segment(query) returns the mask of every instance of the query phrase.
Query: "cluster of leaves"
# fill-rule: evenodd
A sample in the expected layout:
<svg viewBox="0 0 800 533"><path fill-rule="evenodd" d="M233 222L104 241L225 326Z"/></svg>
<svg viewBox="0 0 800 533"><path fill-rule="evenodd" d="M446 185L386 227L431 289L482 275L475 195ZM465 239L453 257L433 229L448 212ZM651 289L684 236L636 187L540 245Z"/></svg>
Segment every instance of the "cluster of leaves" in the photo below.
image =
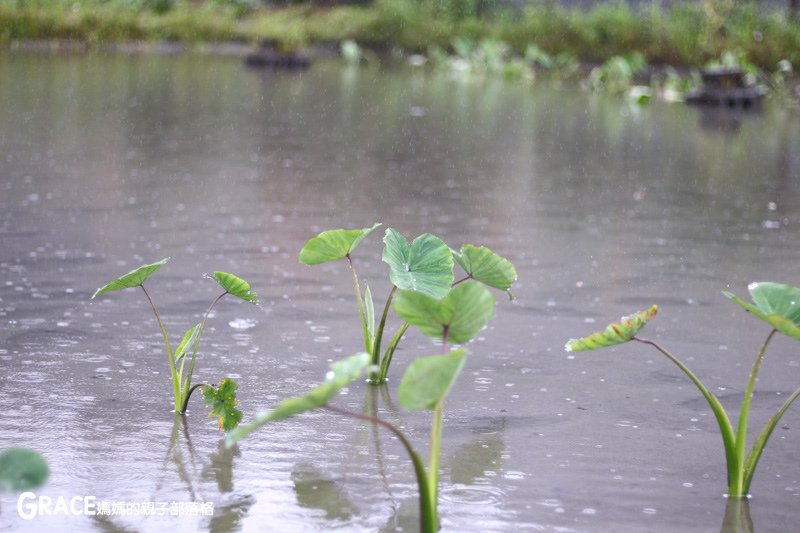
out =
<svg viewBox="0 0 800 533"><path fill-rule="evenodd" d="M218 389L211 385L204 386L202 390L205 404L211 408L210 417L217 417L219 427L221 431L229 431L233 429L241 422L243 414L240 410L235 407L240 403L236 400L236 391L238 387L237 383L231 378L224 378L220 383Z"/></svg>

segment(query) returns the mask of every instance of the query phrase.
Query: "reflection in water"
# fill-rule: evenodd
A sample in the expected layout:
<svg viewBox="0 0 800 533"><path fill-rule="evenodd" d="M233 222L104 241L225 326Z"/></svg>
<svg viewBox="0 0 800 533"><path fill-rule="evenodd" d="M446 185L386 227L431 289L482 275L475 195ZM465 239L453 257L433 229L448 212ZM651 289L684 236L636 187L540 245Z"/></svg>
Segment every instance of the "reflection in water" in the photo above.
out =
<svg viewBox="0 0 800 533"><path fill-rule="evenodd" d="M470 485L477 483L487 484L490 480L487 474L495 475L502 467L502 458L505 447L502 434L505 427L505 417L494 421L490 427L481 427L474 430L477 435L469 442L461 446L451 457L449 463L451 481L456 484Z"/></svg>
<svg viewBox="0 0 800 533"><path fill-rule="evenodd" d="M298 502L301 506L311 509L323 510L326 519L346 521L350 519L357 509L349 500L341 486L336 481L325 478L318 470L308 463L299 463L293 470L291 476Z"/></svg>
<svg viewBox="0 0 800 533"><path fill-rule="evenodd" d="M754 533L753 523L750 514L749 500L744 498L728 498L726 505L724 518L720 533Z"/></svg>

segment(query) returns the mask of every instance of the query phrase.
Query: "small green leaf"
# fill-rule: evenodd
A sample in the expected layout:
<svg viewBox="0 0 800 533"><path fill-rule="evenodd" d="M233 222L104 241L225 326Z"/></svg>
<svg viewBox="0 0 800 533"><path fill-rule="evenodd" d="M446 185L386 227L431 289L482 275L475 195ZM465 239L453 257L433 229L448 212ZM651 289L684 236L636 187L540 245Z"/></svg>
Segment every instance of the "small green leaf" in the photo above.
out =
<svg viewBox="0 0 800 533"><path fill-rule="evenodd" d="M242 279L230 273L215 271L212 276L226 292L245 301L258 305L257 293L250 290L250 285Z"/></svg>
<svg viewBox="0 0 800 533"><path fill-rule="evenodd" d="M392 228L387 228L384 239L385 247L381 259L390 266L390 281L400 289L420 292L436 299L440 299L446 296L453 282L453 258L450 248L437 237L428 233L418 236L410 246L404 236Z"/></svg>
<svg viewBox="0 0 800 533"><path fill-rule="evenodd" d="M236 391L238 387L237 383L231 378L224 378L220 383L217 389L209 385L203 387L202 391L204 399L206 405L212 408L210 417L217 417L220 431L229 431L235 428L240 422L242 418L242 412L235 407L240 403L236 400Z"/></svg>
<svg viewBox="0 0 800 533"><path fill-rule="evenodd" d="M107 292L115 291L139 286L143 284L155 271L168 262L170 258L166 258L151 264L143 265L134 270L110 282L96 290L92 297L92 299L101 294Z"/></svg>
<svg viewBox="0 0 800 533"><path fill-rule="evenodd" d="M368 228L350 230L338 229L325 231L307 241L299 254L299 262L308 265L316 265L344 258L350 254L360 243L365 237L381 224L376 222L372 227Z"/></svg>
<svg viewBox="0 0 800 533"><path fill-rule="evenodd" d="M466 349L460 348L445 355L438 355L416 358L407 368L398 386L398 401L405 410L414 411L426 409L432 410L438 402L446 397L456 380L464 364L466 357Z"/></svg>
<svg viewBox="0 0 800 533"><path fill-rule="evenodd" d="M438 300L417 292L402 291L395 297L394 310L404 320L416 326L425 334L441 340L447 330L447 340L456 343L464 343L469 341L483 329L494 313L495 299L485 287L475 281L468 281L455 286L445 298Z"/></svg>
<svg viewBox="0 0 800 533"><path fill-rule="evenodd" d="M650 308L622 318L618 322L610 324L604 331L594 333L580 339L572 339L566 343L565 348L568 351L578 351L591 350L623 343L630 341L645 324L656 315L658 309L655 304Z"/></svg>
<svg viewBox="0 0 800 533"><path fill-rule="evenodd" d="M0 453L0 492L19 492L29 490L43 485L49 476L49 470L46 460L38 453L27 448L11 447Z"/></svg>
<svg viewBox="0 0 800 533"><path fill-rule="evenodd" d="M181 357L185 356L188 352L192 351L198 340L200 333L201 324L199 323L192 327L185 333L181 342L175 351L175 362L177 363Z"/></svg>
<svg viewBox="0 0 800 533"><path fill-rule="evenodd" d="M800 340L800 288L789 285L770 282L757 282L749 284L748 289L755 304L750 304L737 297L729 292L724 292L723 294L780 332L795 339Z"/></svg>
<svg viewBox="0 0 800 533"><path fill-rule="evenodd" d="M372 295L368 284L367 284L364 296L364 300L366 312L366 318L367 322L368 332L370 336L370 340L374 338L375 332L375 318L374 303Z"/></svg>
<svg viewBox="0 0 800 533"><path fill-rule="evenodd" d="M370 360L369 354L361 353L330 364L332 369L327 374L324 382L304 395L284 400L274 410L258 414L253 422L227 434L226 445L230 446L242 438L270 422L282 420L304 412L324 406L332 397L351 382L362 375Z"/></svg>
<svg viewBox="0 0 800 533"><path fill-rule="evenodd" d="M483 246L479 247L470 244L466 244L461 247L460 254L453 251L453 257L471 278L492 287L505 291L510 291L510 287L517 278L516 270L511 262Z"/></svg>

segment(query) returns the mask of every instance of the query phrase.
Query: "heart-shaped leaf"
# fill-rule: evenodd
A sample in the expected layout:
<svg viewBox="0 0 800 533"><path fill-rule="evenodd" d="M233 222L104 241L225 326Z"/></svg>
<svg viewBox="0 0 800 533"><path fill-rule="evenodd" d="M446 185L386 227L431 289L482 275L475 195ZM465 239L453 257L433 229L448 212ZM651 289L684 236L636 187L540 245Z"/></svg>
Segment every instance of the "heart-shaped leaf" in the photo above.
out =
<svg viewBox="0 0 800 533"><path fill-rule="evenodd" d="M466 349L460 348L447 354L422 357L415 359L407 368L398 386L398 401L405 410L413 411L427 409L432 410L438 402L446 397L456 380L464 364L466 357Z"/></svg>
<svg viewBox="0 0 800 533"><path fill-rule="evenodd" d="M645 324L656 315L658 306L654 305L650 308L621 318L619 322L610 324L604 331L594 333L580 339L572 339L566 343L565 348L568 351L578 351L591 350L623 343L630 341Z"/></svg>
<svg viewBox="0 0 800 533"><path fill-rule="evenodd" d="M242 438L270 422L282 420L298 414L324 406L336 393L363 374L370 361L369 354L361 353L333 363L323 383L302 396L284 400L274 410L258 414L254 421L227 434L226 445L230 446Z"/></svg>
<svg viewBox="0 0 800 533"><path fill-rule="evenodd" d="M199 323L192 327L185 333L181 342L174 353L175 364L184 356L193 349L197 342L201 331L201 325Z"/></svg>
<svg viewBox="0 0 800 533"><path fill-rule="evenodd" d="M419 236L409 245L404 236L392 228L387 228L384 238L385 247L381 259L390 266L390 281L401 290L416 291L436 299L440 299L447 295L453 282L453 257L450 249L443 241L431 234L427 233Z"/></svg>
<svg viewBox="0 0 800 533"><path fill-rule="evenodd" d="M445 298L438 300L417 292L409 291L401 291L395 299L394 310L404 320L418 327L424 334L441 340L446 332L448 341L456 343L465 343L475 337L485 326L494 314L495 298L483 285L473 281L468 281L455 286Z"/></svg>
<svg viewBox="0 0 800 533"><path fill-rule="evenodd" d="M101 294L107 292L120 290L140 286L157 270L162 266L168 262L170 258L165 258L154 263L143 265L132 271L110 282L96 290L92 297L92 299Z"/></svg>
<svg viewBox="0 0 800 533"><path fill-rule="evenodd" d="M257 293L250 290L250 285L242 279L230 273L215 271L212 276L226 292L245 301L258 305Z"/></svg>
<svg viewBox="0 0 800 533"><path fill-rule="evenodd" d="M372 227L368 228L350 230L338 229L325 231L307 241L299 254L299 262L308 265L315 265L341 259L351 254L365 237L381 224L376 222Z"/></svg>
<svg viewBox="0 0 800 533"><path fill-rule="evenodd" d="M771 282L756 282L749 285L748 289L753 300L753 304L746 302L729 292L722 293L774 328L790 337L800 340L800 288L790 285Z"/></svg>
<svg viewBox="0 0 800 533"><path fill-rule="evenodd" d="M237 383L231 378L223 378L217 389L209 385L205 386L202 391L204 399L206 405L212 408L210 417L217 417L220 431L229 431L235 428L240 422L242 418L242 412L235 407L240 403L236 400L236 391L238 387Z"/></svg>
<svg viewBox="0 0 800 533"><path fill-rule="evenodd" d="M454 258L469 276L470 278L492 287L505 291L510 291L510 287L517 278L516 270L511 262L495 253L487 247L478 247L470 244L466 244L461 247L460 253L452 251Z"/></svg>
<svg viewBox="0 0 800 533"><path fill-rule="evenodd" d="M0 492L17 492L29 490L43 485L49 476L49 470L46 460L38 453L27 448L13 447L0 453Z"/></svg>

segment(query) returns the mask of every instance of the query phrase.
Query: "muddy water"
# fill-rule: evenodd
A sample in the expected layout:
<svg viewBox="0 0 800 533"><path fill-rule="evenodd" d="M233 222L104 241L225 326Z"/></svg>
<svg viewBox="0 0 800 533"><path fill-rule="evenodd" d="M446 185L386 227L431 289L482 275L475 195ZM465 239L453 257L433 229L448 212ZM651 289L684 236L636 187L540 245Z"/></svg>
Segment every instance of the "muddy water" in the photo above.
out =
<svg viewBox="0 0 800 533"><path fill-rule="evenodd" d="M27 445L44 453L52 468L51 480L38 494L52 497L94 496L117 513L107 517L70 516L19 518L14 495L0 497L0 531L196 531L414 531L418 498L409 461L392 436L330 414L316 413L263 430L228 451L197 396L186 421L172 420L168 369L156 326L141 292L130 290L88 299L96 287L142 263L173 257L148 285L174 338L195 322L218 291L203 273L226 269L248 279L263 298L261 309L230 299L218 305L205 334L195 379L209 382L231 374L238 382L246 418L320 381L329 361L359 350L359 327L346 264L302 267L295 258L306 239L323 229L384 223L412 236L431 230L452 245L483 243L513 260L520 274L514 303L499 297L495 320L473 345L464 373L447 401L440 506L444 531L720 531L725 510L723 448L711 413L692 386L667 360L639 345L575 355L562 351L567 339L602 327L619 316L658 302L661 314L645 331L680 355L735 413L751 362L768 329L724 299L721 289L745 295L748 282L764 279L800 284L800 122L797 115L768 105L760 115L730 118L678 105L635 108L622 101L563 88L452 80L405 70L354 70L323 63L302 76L248 71L235 58L132 56L60 56L0 55L0 446ZM800 412L789 411L765 453L752 487L751 518L757 531L792 531L800 517ZM401 347L386 391L357 383L334 401L356 411L375 405L425 452L430 417L401 411L394 400L397 378L411 358L437 349L414 331ZM777 338L764 363L750 417L758 427L800 381L800 351L794 340ZM380 303L389 291L377 233L361 244L355 262ZM201 516L191 502L213 506L213 516ZM150 502L154 516L138 514Z"/></svg>

